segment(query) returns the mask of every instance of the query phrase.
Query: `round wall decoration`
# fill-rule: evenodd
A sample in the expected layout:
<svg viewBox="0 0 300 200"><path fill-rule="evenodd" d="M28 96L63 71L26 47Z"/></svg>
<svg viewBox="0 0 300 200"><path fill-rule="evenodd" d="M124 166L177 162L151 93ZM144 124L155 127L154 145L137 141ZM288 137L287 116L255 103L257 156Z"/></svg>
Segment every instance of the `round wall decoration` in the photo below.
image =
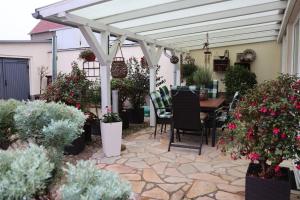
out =
<svg viewBox="0 0 300 200"><path fill-rule="evenodd" d="M170 59L170 62L174 64L177 64L179 62L179 58L177 56L173 55Z"/></svg>
<svg viewBox="0 0 300 200"><path fill-rule="evenodd" d="M253 62L256 58L256 54L254 50L250 49L246 49L243 53L244 54L243 56L243 60L249 62Z"/></svg>

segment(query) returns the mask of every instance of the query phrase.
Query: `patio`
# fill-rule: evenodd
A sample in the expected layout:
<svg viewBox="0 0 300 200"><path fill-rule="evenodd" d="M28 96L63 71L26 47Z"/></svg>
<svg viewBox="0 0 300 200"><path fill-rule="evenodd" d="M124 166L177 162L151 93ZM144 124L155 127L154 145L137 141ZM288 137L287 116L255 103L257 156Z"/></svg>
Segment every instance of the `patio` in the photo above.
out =
<svg viewBox="0 0 300 200"><path fill-rule="evenodd" d="M153 128L148 128L144 128L128 135L123 141L127 149L121 153L121 156L108 158L105 157L102 150L97 148L100 144L99 138L95 136L94 140L95 144L89 147L83 152L76 156L67 156L66 160L72 162L81 159L92 160L96 162L98 168L117 172L123 178L131 182L133 190L136 194L137 199L166 199L179 200L183 199L212 200L243 200L245 191L245 174L250 160L234 160L209 145L204 145L200 156L197 155L197 150L192 150L173 147L170 152L167 151L168 141L167 133L159 134L155 140L151 135ZM296 200L300 199L299 192L292 191L291 196L291 200ZM187 142L192 142L192 137L189 141Z"/></svg>

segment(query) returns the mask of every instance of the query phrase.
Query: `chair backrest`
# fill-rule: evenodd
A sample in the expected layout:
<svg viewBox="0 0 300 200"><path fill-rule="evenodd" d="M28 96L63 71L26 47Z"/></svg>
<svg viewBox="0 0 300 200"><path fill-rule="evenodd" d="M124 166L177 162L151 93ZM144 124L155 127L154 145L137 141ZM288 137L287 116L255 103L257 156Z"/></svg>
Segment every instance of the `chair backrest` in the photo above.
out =
<svg viewBox="0 0 300 200"><path fill-rule="evenodd" d="M201 130L200 110L199 91L200 90L172 90L172 104L173 116L174 128L184 130L197 131Z"/></svg>
<svg viewBox="0 0 300 200"><path fill-rule="evenodd" d="M235 107L238 101L239 97L239 92L238 91L236 92L235 93L232 100L229 105L229 111L231 112Z"/></svg>
<svg viewBox="0 0 300 200"><path fill-rule="evenodd" d="M164 104L166 107L170 107L171 105L171 98L169 88L168 90L167 86L163 86L159 88L160 93Z"/></svg>
<svg viewBox="0 0 300 200"><path fill-rule="evenodd" d="M150 93L150 98L154 107L156 115L157 116L166 112L164 103L163 102L162 98L159 92L158 91L154 91Z"/></svg>

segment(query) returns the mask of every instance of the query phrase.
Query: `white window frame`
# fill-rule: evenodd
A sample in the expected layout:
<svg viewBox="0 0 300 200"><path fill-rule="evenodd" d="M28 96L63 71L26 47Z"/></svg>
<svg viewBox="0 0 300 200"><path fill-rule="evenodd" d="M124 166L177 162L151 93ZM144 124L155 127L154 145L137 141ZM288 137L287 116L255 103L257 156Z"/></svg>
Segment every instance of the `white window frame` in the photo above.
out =
<svg viewBox="0 0 300 200"><path fill-rule="evenodd" d="M296 75L300 76L300 14L299 14L294 22L292 26L292 49L291 56L291 73ZM296 68L295 65L295 53L297 47L297 59ZM298 40L297 42L295 41L296 37L295 32L298 31ZM296 30L297 26L296 28L297 23L299 23L298 28L298 30ZM299 44L298 45L296 48L295 44Z"/></svg>

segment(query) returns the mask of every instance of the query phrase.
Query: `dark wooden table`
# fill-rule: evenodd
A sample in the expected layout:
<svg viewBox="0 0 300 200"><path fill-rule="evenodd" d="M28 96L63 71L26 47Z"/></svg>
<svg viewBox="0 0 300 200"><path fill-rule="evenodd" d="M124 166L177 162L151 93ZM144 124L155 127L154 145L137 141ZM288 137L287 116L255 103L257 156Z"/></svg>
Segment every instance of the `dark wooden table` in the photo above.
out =
<svg viewBox="0 0 300 200"><path fill-rule="evenodd" d="M213 120L212 123L213 124L212 129L212 144L213 148L215 146L216 134L216 113L215 111L222 106L225 100L225 97L222 96L217 98L205 100L204 101L200 101L200 106L201 112L205 112L209 113Z"/></svg>

